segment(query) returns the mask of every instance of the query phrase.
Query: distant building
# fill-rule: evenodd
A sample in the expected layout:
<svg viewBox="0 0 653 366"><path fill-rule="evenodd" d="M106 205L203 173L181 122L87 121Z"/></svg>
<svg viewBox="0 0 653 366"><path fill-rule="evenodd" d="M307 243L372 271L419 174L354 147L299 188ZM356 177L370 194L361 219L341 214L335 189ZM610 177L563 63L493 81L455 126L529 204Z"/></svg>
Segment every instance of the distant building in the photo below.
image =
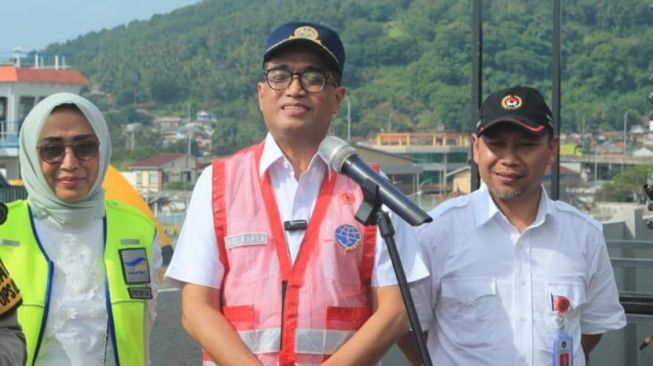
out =
<svg viewBox="0 0 653 366"><path fill-rule="evenodd" d="M154 123L159 126L161 132L165 133L175 131L182 126L182 118L175 116L166 116L164 117L159 117L154 119Z"/></svg>
<svg viewBox="0 0 653 366"><path fill-rule="evenodd" d="M54 55L54 64L48 66L40 55L35 55L32 63L28 64L27 59L18 54L9 57L0 55L0 173L9 179L19 179L18 148L18 134L21 124L34 105L46 97L57 92L64 92L79 93L82 87L88 83L88 79L78 70L68 68L65 64L65 59Z"/></svg>
<svg viewBox="0 0 653 366"><path fill-rule="evenodd" d="M447 179L452 181L451 193L457 195L466 194L471 192L471 168L468 166L466 166L453 171L452 171L447 174Z"/></svg>
<svg viewBox="0 0 653 366"><path fill-rule="evenodd" d="M381 132L368 141L371 147L387 152L411 158L422 170L418 178L419 185L428 184L429 191L447 191L447 182L446 177L451 172L466 166L470 158L471 142L467 134L458 132L436 131L438 132Z"/></svg>
<svg viewBox="0 0 653 366"><path fill-rule="evenodd" d="M632 152L632 156L636 158L643 157L648 158L653 157L653 152L651 149L644 147L642 147Z"/></svg>
<svg viewBox="0 0 653 366"><path fill-rule="evenodd" d="M414 193L417 189L420 175L422 169L414 160L407 157L396 154L389 153L381 150L362 145L355 144L353 145L361 159L368 163L376 164L396 187L404 193L408 195Z"/></svg>
<svg viewBox="0 0 653 366"><path fill-rule="evenodd" d="M136 162L127 169L135 174L133 177L136 189L143 194L156 193L163 191L167 183L176 182L186 184L192 186L195 182L198 176L199 168L197 159L191 155L183 153L161 153Z"/></svg>
<svg viewBox="0 0 653 366"><path fill-rule="evenodd" d="M211 112L206 111L202 110L196 114L195 120L197 121L204 122L215 122L217 121L217 117Z"/></svg>

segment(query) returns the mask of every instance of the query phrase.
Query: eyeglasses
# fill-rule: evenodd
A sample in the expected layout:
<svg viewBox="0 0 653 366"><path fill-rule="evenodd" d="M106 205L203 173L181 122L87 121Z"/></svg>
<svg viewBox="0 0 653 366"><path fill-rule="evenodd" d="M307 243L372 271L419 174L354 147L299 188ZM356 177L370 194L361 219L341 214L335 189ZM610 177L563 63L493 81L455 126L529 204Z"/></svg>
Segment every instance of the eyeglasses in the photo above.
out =
<svg viewBox="0 0 653 366"><path fill-rule="evenodd" d="M99 147L99 142L96 140L82 140L74 142L71 144L66 144L59 142L48 142L41 145L37 146L41 160L50 164L57 164L62 162L65 156L66 147L71 147L74 155L78 160L83 161L89 160L96 157L98 155Z"/></svg>
<svg viewBox="0 0 653 366"><path fill-rule="evenodd" d="M289 70L282 68L272 68L264 71L264 77L268 86L274 90L284 90L290 86L296 74L299 78L302 88L307 92L312 93L322 91L328 79L334 86L339 86L330 76L323 72L315 70L305 70L301 72L292 72Z"/></svg>

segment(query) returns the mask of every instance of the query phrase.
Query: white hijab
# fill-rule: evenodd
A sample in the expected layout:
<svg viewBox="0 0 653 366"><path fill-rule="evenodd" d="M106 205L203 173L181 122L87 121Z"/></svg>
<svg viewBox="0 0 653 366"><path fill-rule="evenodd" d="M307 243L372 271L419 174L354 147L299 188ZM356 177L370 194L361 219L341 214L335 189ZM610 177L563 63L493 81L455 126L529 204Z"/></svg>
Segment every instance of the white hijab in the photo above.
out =
<svg viewBox="0 0 653 366"><path fill-rule="evenodd" d="M27 202L36 218L45 219L59 227L82 227L95 220L104 216L104 190L102 186L111 156L111 147L110 134L105 120L99 109L92 103L86 99L76 94L62 92L51 95L40 102L30 111L21 127L19 141L19 157L21 176L28 194ZM53 109L64 104L73 104L81 111L89 122L99 141L99 159L98 175L94 185L84 199L75 203L67 203L58 198L48 184L42 171L37 149L38 141L43 125Z"/></svg>

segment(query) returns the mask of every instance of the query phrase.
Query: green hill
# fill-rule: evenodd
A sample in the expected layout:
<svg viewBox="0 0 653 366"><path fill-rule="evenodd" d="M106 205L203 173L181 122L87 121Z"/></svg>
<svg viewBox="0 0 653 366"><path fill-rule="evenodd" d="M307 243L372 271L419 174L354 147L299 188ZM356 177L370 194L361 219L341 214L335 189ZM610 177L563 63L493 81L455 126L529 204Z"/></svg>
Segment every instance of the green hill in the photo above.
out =
<svg viewBox="0 0 653 366"><path fill-rule="evenodd" d="M344 84L349 88L353 135L364 137L382 130L407 131L441 129L470 131L471 20L472 0L328 0L297 2L274 0L206 0L164 15L85 35L66 43L50 45L45 51L65 54L69 63L81 69L95 86L113 97L98 101L109 114L109 120L116 125L144 117L133 110L134 105L148 106L155 114L174 113L184 116L190 103L192 110L209 109L217 115L220 122L214 136L215 153L220 154L259 140L264 132L255 97L255 83L261 78L261 57L265 37L270 30L288 20L303 19L328 24L340 32L347 51ZM651 106L646 99L652 89L647 79L653 71L653 14L644 0L563 0L563 54L562 130L579 130L581 125L591 129L620 129L624 112L631 108L645 115ZM551 92L552 2L537 0L492 0L484 2L484 92L516 84L528 84L538 87L548 96ZM334 121L333 133L344 136L347 129L346 110Z"/></svg>

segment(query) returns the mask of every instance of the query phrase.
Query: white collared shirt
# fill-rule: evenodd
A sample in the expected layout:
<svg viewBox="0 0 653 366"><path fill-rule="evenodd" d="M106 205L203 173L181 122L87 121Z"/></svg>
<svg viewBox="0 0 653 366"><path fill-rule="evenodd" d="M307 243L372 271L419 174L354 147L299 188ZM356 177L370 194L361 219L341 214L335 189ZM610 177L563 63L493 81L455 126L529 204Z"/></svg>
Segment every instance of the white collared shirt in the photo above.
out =
<svg viewBox="0 0 653 366"><path fill-rule="evenodd" d="M544 189L535 221L521 234L496 207L486 187L471 194L447 201L430 212L435 221L419 228L419 239L432 275L412 290L422 325L429 331L428 348L434 363L440 365L552 365L553 337L558 333L557 314L553 309L552 296L566 296L571 302L571 308L564 318L565 332L573 336L574 365L582 366L586 363L580 344L581 334L599 334L626 326L625 313L619 302L618 292L603 235L601 224L563 202L550 200Z"/></svg>
<svg viewBox="0 0 653 366"><path fill-rule="evenodd" d="M208 166L201 174L195 186L182 228L176 245L173 257L166 273L166 277L172 284L191 283L219 289L225 271L219 259L218 248L213 224L212 201L212 167ZM305 220L309 221L317 198L324 174L329 171L325 162L316 154L297 181L292 166L268 132L259 165L261 177L268 172L279 212L281 221L296 220ZM413 282L427 276L428 272L417 250L413 228L397 216L390 214L396 232L395 239L408 282ZM373 287L393 285L397 282L385 243L377 231L377 243L371 283ZM305 232L300 230L290 233L286 231L286 237L293 264L296 257Z"/></svg>

